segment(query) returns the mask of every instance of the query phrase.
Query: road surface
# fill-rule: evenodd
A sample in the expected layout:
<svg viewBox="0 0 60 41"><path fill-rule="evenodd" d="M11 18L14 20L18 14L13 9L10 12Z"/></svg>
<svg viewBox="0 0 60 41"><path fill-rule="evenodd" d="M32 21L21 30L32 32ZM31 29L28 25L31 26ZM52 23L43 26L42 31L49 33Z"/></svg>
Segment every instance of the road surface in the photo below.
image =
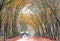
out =
<svg viewBox="0 0 60 41"><path fill-rule="evenodd" d="M6 41L54 41L54 40L51 40L46 38L38 37L35 36L33 37L33 36L29 36L24 38L20 38L20 37L12 38L12 39L6 39ZM3 39L0 39L0 41L4 41ZM55 41L57 41L55 40Z"/></svg>

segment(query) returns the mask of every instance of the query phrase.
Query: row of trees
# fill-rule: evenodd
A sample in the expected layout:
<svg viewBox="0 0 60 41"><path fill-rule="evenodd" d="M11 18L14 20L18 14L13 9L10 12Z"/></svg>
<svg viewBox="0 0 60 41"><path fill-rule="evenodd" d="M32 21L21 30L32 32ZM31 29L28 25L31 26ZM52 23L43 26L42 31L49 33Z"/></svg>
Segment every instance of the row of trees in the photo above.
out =
<svg viewBox="0 0 60 41"><path fill-rule="evenodd" d="M59 5L60 3L58 1L60 0L54 1L56 0L29 0L31 1L25 0L15 0L11 1L13 0L9 1L5 0L4 2L5 2L3 6L2 4L2 7L0 11L0 33L1 31L0 35L4 35L4 39L10 37L15 37L21 34L19 33L22 31L24 31L25 32L27 27L25 27L29 25L33 28L34 28L35 33L36 31L36 36L39 36L49 38L56 39L56 37L59 38L60 34L60 27L59 29L60 25L60 17L59 10L60 12L59 8L60 10ZM27 10L22 10L25 9Z"/></svg>
<svg viewBox="0 0 60 41"><path fill-rule="evenodd" d="M42 32L43 32L43 37L51 37L55 39L55 37L57 37L58 36L59 37L59 25L60 25L60 23L57 15L57 7L59 6L57 5L56 1L53 1L51 0L49 1L49 0L41 0L39 1L37 0L35 1L35 3L32 4L35 4L35 6L33 7L34 9L32 9L30 8L32 10L32 12L34 12L35 13L35 15L40 25L39 26L41 26ZM45 25L43 26L43 25ZM39 27L38 28L39 29ZM34 10L35 9L35 10ZM38 13L38 14L37 13ZM40 19L41 18L41 19ZM45 30L44 29L45 29ZM46 31L46 32L45 32Z"/></svg>
<svg viewBox="0 0 60 41"><path fill-rule="evenodd" d="M26 1L26 0L21 1L23 0L4 0L2 3L2 0L1 0L2 4L1 8L0 9L0 36L4 37L4 40L5 41L5 39L12 37L15 37L19 35L18 32L19 34L16 22L17 17L19 13L19 11L24 5ZM22 5L21 6L21 4L22 4Z"/></svg>

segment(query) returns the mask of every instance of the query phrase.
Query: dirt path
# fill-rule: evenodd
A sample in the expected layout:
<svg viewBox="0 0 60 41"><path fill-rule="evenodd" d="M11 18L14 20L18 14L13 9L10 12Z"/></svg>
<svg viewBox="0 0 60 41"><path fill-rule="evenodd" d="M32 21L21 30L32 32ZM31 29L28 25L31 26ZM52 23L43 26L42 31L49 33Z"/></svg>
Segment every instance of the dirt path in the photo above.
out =
<svg viewBox="0 0 60 41"><path fill-rule="evenodd" d="M20 37L12 38L12 39L6 39L6 41L54 41L54 40L50 40L50 39L42 38L42 37L31 37L31 36L25 38L20 38ZM0 41L5 41L3 39L0 39ZM56 41L56 40L55 40Z"/></svg>

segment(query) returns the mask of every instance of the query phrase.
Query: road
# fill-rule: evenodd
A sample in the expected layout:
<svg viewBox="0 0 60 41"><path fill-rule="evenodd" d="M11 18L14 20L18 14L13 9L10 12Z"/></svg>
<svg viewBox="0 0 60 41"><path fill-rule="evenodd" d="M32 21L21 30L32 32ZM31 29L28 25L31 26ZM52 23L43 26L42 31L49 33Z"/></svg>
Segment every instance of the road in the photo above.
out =
<svg viewBox="0 0 60 41"><path fill-rule="evenodd" d="M6 39L6 41L54 41L54 40L46 39L48 38L37 37L33 36L35 37L31 36L27 36L29 37L22 38L18 37L10 39ZM0 39L0 41L5 41L2 39ZM55 40L55 41L56 41L57 40Z"/></svg>

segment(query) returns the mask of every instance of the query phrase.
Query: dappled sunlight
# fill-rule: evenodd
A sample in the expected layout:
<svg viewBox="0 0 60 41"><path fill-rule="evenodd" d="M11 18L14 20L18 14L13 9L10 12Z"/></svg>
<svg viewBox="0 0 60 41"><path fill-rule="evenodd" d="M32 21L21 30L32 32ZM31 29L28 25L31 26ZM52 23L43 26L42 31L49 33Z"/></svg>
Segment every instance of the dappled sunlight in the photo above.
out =
<svg viewBox="0 0 60 41"><path fill-rule="evenodd" d="M33 13L29 8L28 10L28 6L31 4L27 4L22 10L21 8L21 12L27 15L33 14Z"/></svg>

